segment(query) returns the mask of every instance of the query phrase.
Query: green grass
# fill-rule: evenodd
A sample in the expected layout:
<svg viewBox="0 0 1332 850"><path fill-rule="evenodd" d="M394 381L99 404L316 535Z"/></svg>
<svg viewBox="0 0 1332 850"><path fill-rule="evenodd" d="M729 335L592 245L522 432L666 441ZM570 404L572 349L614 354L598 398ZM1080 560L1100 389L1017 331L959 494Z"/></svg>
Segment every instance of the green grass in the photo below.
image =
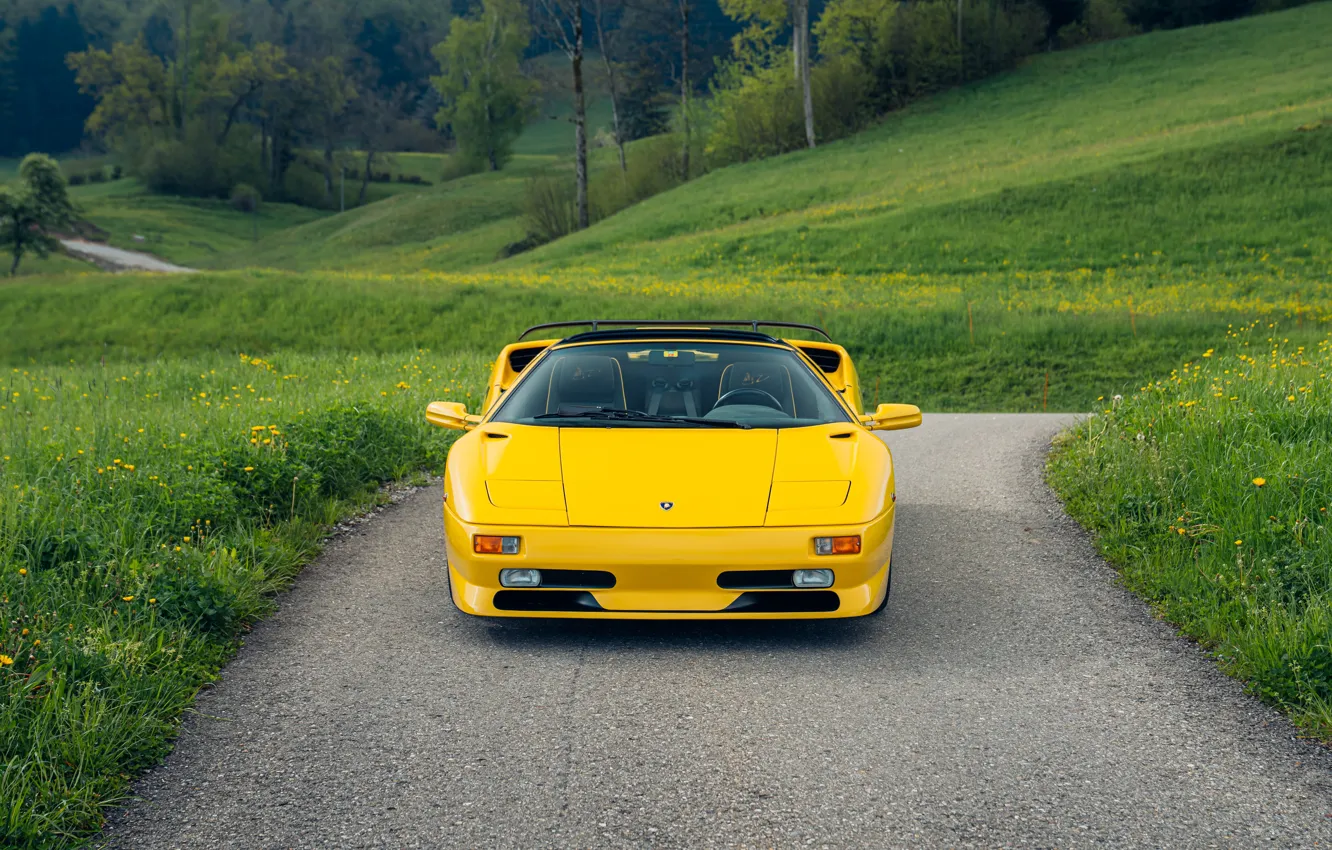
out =
<svg viewBox="0 0 1332 850"><path fill-rule="evenodd" d="M107 242L117 247L147 252L182 265L202 265L224 253L242 251L253 245L256 232L259 237L324 217L327 213L292 204L262 203L257 216L236 211L227 201L158 195L147 191L134 179L123 179L118 181L74 187L70 192L82 216L107 232ZM143 241L134 240L135 235L144 237Z"/></svg>
<svg viewBox="0 0 1332 850"><path fill-rule="evenodd" d="M821 322L856 355L870 401L915 402L930 410L1104 410L1115 393L1128 399L1074 432L1054 459L1050 477L1128 580L1261 692L1321 732L1329 729L1326 661L1330 562L1321 510L1328 502L1327 332L1332 315L1332 128L1318 123L1332 112L1332 3L1040 56L1015 72L916 104L863 134L816 150L714 172L528 254L497 262L501 249L522 237L523 184L531 175L567 167L568 126L535 126L506 170L401 191L338 216L266 204L256 244L247 218L221 203L150 197L130 181L82 187L74 194L114 242L211 270L188 276L73 274L57 260L20 280L0 283L0 458L0 588L5 607L2 735L0 787L11 843L73 844L125 790L126 775L157 760L192 694L230 653L239 624L267 610L266 596L311 554L323 527L366 499L375 483L440 461L443 435L425 432L419 409L434 397L476 402L486 363L527 324L607 315L650 318L755 317ZM1273 370L1268 352L1217 341L1256 318L1284 327ZM395 166L434 180L449 168L444 157L400 154ZM614 152L599 150L593 162L604 177ZM365 451L345 451L349 433Z"/></svg>
<svg viewBox="0 0 1332 850"><path fill-rule="evenodd" d="M1315 735L1332 739L1332 449L1332 338L1302 348L1288 338L1288 329L1259 322L1236 333L1159 381L1152 381L1063 436L1050 462L1049 478L1073 515L1096 533L1098 548L1120 569L1126 584L1152 601L1162 615L1214 652L1228 671L1246 680L1254 692L1288 711Z"/></svg>
<svg viewBox="0 0 1332 850"><path fill-rule="evenodd" d="M440 470L449 434L425 425L420 409L437 395L479 399L486 365L480 357L447 358L411 350L396 355L340 357L276 354L264 359L219 354L145 362L132 366L72 365L5 370L0 379L0 585L0 800L0 844L35 848L68 846L100 825L103 809L126 798L129 775L160 760L195 692L233 651L246 624L272 610L271 596L313 555L332 523L375 500L375 486L419 469Z"/></svg>
<svg viewBox="0 0 1332 850"><path fill-rule="evenodd" d="M924 101L893 115L872 130L819 149L716 171L676 190L651 199L582 233L534 251L517 262L542 268L578 268L592 260L616 270L679 268L706 251L739 251L751 239L799 241L803 231L838 243L839 255L880 269L935 268L929 253L900 259L875 254L874 240L908 231L916 217L938 205L982 200L1006 189L1032 187L1094 174L1122 164L1149 161L1164 154L1271 135L1332 114L1332 54L1323 35L1332 25L1332 3L1319 3L1284 12L1217 25L1160 33L1035 57L1020 70ZM791 263L791 255L770 251L759 255L775 267ZM1168 231L1171 240L1189 234Z"/></svg>
<svg viewBox="0 0 1332 850"><path fill-rule="evenodd" d="M552 156L518 156L503 171L474 174L298 226L283 229L254 245L213 259L208 265L227 267L256 266L302 270L316 268L434 269L451 270L491 262L507 244L523 239L524 231L520 221L525 180L556 164Z"/></svg>

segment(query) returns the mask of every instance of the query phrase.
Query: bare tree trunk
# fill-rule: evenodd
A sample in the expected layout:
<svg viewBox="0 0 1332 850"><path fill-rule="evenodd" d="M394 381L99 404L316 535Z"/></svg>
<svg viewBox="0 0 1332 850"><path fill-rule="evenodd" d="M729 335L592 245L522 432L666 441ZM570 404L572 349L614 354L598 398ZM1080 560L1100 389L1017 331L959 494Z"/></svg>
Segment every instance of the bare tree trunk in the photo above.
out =
<svg viewBox="0 0 1332 850"><path fill-rule="evenodd" d="M193 0L186 0L184 14L184 49L182 59L183 80L180 95L180 122L181 138L185 139L187 127L191 34L191 21Z"/></svg>
<svg viewBox="0 0 1332 850"><path fill-rule="evenodd" d="M603 11L605 0L594 0L594 16L598 41L607 75L609 93L612 112L612 129L618 152L622 173L627 173L627 166L624 141L620 123L618 108L618 92L617 75L606 40L603 22Z"/></svg>
<svg viewBox="0 0 1332 850"><path fill-rule="evenodd" d="M583 32L583 13L582 0L575 0L573 14L573 50L571 59L574 83L575 133L575 171L577 196L576 203L577 225L579 230L589 227L586 117L585 96L582 68L584 43Z"/></svg>
<svg viewBox="0 0 1332 850"><path fill-rule="evenodd" d="M331 204L333 193L333 183L332 170L334 162L333 153L333 146L331 140L325 142L324 153L324 174L326 194L326 200Z"/></svg>
<svg viewBox="0 0 1332 850"><path fill-rule="evenodd" d="M358 206L366 203L367 190L373 165L375 154L374 148L368 146L366 155L364 172L358 197Z"/></svg>
<svg viewBox="0 0 1332 850"><path fill-rule="evenodd" d="M796 70L798 83L801 87L807 144L809 148L814 148L816 144L812 96L809 39L809 0L795 0L793 31L793 39L796 55Z"/></svg>
<svg viewBox="0 0 1332 850"><path fill-rule="evenodd" d="M681 110L683 143L681 157L682 179L688 182L690 174L690 147L689 98L689 50L690 46L689 23L690 0L678 0L681 17Z"/></svg>

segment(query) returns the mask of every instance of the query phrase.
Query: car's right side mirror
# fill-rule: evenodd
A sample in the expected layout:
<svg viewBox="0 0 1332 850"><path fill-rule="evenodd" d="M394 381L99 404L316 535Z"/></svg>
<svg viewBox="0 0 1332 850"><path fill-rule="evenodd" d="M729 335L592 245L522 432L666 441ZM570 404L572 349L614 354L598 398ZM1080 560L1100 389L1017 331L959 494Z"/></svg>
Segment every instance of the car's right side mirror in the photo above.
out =
<svg viewBox="0 0 1332 850"><path fill-rule="evenodd" d="M904 404L879 404L873 414L866 414L861 417L862 423L871 430L897 430L918 427L922 422L922 415L920 409L916 405Z"/></svg>
<svg viewBox="0 0 1332 850"><path fill-rule="evenodd" d="M482 420L480 416L469 416L466 411L466 407L462 403L437 401L429 403L426 413L426 418L430 423L440 427L459 430L469 430Z"/></svg>

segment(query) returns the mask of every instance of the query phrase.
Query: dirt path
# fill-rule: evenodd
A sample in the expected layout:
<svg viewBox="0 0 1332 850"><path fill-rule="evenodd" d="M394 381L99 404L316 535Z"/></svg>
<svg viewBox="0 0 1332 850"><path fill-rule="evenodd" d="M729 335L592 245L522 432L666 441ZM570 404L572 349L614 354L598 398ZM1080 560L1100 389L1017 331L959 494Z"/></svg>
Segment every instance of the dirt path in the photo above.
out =
<svg viewBox="0 0 1332 850"><path fill-rule="evenodd" d="M169 273L182 273L196 271L194 269L173 264L149 254L117 248L105 244L75 239L60 239L61 244L70 255L89 261L106 271L145 271Z"/></svg>
<svg viewBox="0 0 1332 850"><path fill-rule="evenodd" d="M333 545L305 571L275 617L257 627L216 688L202 696L169 760L136 785L142 799L116 815L106 837L116 848L711 847L1323 847L1332 841L1332 754L1297 738L1289 722L1254 699L1122 588L1042 482L1042 464L1051 436L1068 420L1056 416L928 415L923 428L887 436L899 462L899 519L893 595L885 617L823 623L495 622L466 618L451 607L445 582L439 489L422 490Z"/></svg>

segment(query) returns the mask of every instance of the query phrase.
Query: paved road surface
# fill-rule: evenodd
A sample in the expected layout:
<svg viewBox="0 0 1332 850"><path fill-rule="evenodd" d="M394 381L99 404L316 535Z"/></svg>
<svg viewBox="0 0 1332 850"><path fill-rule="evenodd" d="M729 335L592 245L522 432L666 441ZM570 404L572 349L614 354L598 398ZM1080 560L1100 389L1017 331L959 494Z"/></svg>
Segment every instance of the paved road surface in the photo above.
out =
<svg viewBox="0 0 1332 850"><path fill-rule="evenodd" d="M61 243L69 254L91 262L103 269L113 271L145 271L175 273L191 272L195 269L172 264L149 254L116 248L105 244L75 239L61 239Z"/></svg>
<svg viewBox="0 0 1332 850"><path fill-rule="evenodd" d="M924 428L888 437L899 459L900 514L893 599L887 617L832 624L499 624L463 618L445 600L438 488L420 492L334 544L305 572L274 618L258 627L217 688L201 698L168 763L138 783L142 800L116 816L107 836L117 848L606 847L1316 847L1332 842L1332 757L1295 738L1291 725L1249 697L1123 590L1041 483L1042 459L1050 437L1065 420L1054 416L926 416Z"/></svg>

